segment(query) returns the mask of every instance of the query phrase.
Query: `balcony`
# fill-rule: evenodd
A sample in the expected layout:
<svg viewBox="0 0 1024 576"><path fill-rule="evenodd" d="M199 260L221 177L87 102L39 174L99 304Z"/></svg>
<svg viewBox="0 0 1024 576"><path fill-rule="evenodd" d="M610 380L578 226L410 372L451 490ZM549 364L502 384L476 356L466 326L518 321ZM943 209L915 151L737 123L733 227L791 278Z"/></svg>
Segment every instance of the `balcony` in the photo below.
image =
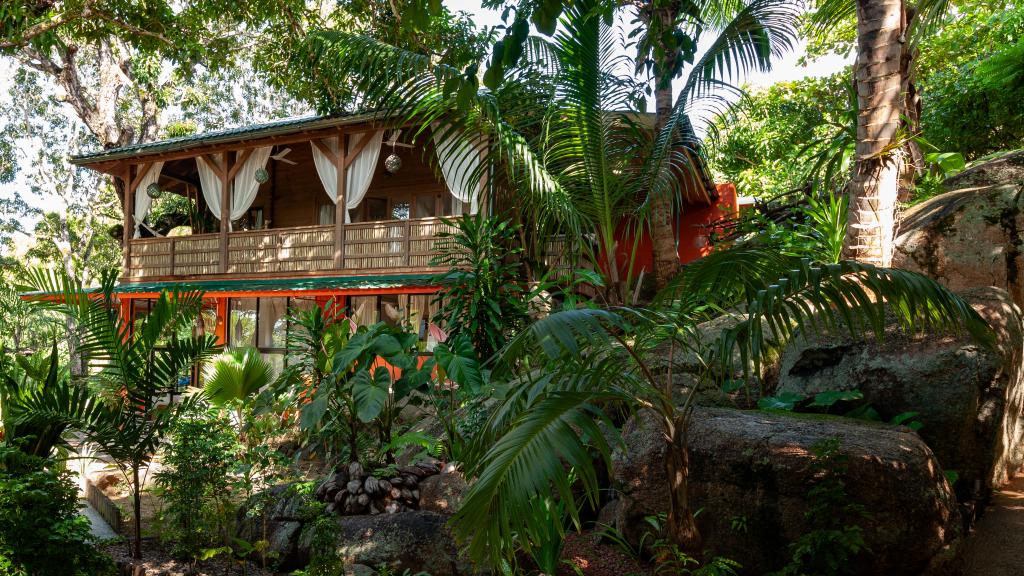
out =
<svg viewBox="0 0 1024 576"><path fill-rule="evenodd" d="M385 272L423 272L437 270L429 266L437 234L450 229L438 218L377 221L342 225L342 257L335 259L335 225L309 226L233 232L226 236L226 247L221 246L222 235L216 233L185 236L136 239L130 240L129 261L125 276L127 280L154 279L186 279L223 274L238 276L254 276L297 275L341 271L366 273ZM221 262L226 253L226 263Z"/></svg>

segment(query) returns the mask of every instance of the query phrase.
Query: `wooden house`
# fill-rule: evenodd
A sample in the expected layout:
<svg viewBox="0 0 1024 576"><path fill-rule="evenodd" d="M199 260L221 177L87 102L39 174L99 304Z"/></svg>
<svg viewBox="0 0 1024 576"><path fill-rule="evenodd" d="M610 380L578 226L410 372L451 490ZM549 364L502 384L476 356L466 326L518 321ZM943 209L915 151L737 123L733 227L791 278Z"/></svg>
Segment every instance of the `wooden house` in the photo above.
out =
<svg viewBox="0 0 1024 576"><path fill-rule="evenodd" d="M321 305L330 298L342 300L356 323L409 321L426 341L431 338L432 294L438 289L429 281L438 271L429 265L436 235L445 228L439 218L482 210L483 182L464 182L473 166L440 164L437 170L423 159L450 144L427 136L416 139L375 123L370 116L351 115L292 119L102 151L73 158L72 163L119 178L124 193L124 265L117 291L123 315L135 318L147 312L150 302L163 289L183 282L206 292L202 329L215 333L224 346L254 345L279 364L283 359L288 328L285 318L289 309ZM196 208L188 224L162 236L146 223L154 198L168 193L187 197ZM686 229L680 231L683 259L690 259L700 252L699 230L688 223L717 219L727 198L720 193L717 201L686 212Z"/></svg>

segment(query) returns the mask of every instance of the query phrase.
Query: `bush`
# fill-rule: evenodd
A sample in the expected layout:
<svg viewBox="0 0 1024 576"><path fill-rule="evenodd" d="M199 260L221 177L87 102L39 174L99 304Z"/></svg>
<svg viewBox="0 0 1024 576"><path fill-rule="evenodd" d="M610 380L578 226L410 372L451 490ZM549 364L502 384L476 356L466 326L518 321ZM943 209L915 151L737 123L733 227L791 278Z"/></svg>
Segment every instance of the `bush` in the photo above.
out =
<svg viewBox="0 0 1024 576"><path fill-rule="evenodd" d="M96 549L90 531L88 520L78 513L77 487L68 470L60 470L54 461L26 455L6 444L0 444L0 547L0 576L94 576L114 574L114 565L110 558Z"/></svg>
<svg viewBox="0 0 1024 576"><path fill-rule="evenodd" d="M185 412L171 428L170 440L165 449L163 461L166 468L156 474L156 482L165 507L160 511L160 519L165 525L163 538L174 541L173 553L188 558L197 558L203 549L221 546L230 541L233 529L234 507L231 496L231 473L234 461L239 449L235 433L228 419L210 409L198 408L195 412Z"/></svg>

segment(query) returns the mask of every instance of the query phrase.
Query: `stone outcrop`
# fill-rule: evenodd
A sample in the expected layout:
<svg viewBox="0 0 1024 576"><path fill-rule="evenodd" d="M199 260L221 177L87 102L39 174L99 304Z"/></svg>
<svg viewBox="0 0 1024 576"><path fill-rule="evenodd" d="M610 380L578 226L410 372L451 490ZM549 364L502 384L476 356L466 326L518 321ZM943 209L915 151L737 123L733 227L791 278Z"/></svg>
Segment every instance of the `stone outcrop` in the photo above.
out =
<svg viewBox="0 0 1024 576"><path fill-rule="evenodd" d="M334 550L347 564L358 564L374 567L385 565L398 574L426 572L434 576L457 576L477 573L472 564L460 557L453 538L446 524L448 516L426 511L407 511L394 514L332 517L333 527L315 522L304 526L296 542L296 558L301 565L308 564L314 545L323 553L324 540L331 542ZM326 536L317 532L327 530Z"/></svg>
<svg viewBox="0 0 1024 576"><path fill-rule="evenodd" d="M856 574L889 576L939 574L948 567L960 539L960 518L951 488L929 447L914 433L904 428L826 416L794 415L715 408L697 408L689 435L690 464L689 491L694 509L704 509L697 521L708 550L741 562L744 574L760 574L781 568L789 558L788 544L806 532L807 493L816 480L812 467L812 447L826 439L839 438L841 453L848 457L843 478L849 499L864 506L872 516L861 525L871 552L856 562ZM635 543L646 525L643 517L665 512L668 499L664 442L655 417L643 411L628 421L623 432L624 448L615 453L614 474L621 495L601 515L611 519Z"/></svg>
<svg viewBox="0 0 1024 576"><path fill-rule="evenodd" d="M313 489L307 484L293 483L276 486L257 496L239 510L237 536L249 542L265 540L269 543L267 550L277 570L286 572L307 566L315 553L336 552L348 568L388 566L397 574L426 572L434 576L456 576L478 573L471 564L460 556L446 522L460 503L467 486L460 473L442 466L435 459L397 468L398 474L387 480L382 480L354 465L338 470ZM418 510L421 488L425 491L424 510ZM400 493L407 489L412 502ZM405 487L414 482L417 488ZM360 504L361 495L366 501Z"/></svg>
<svg viewBox="0 0 1024 576"><path fill-rule="evenodd" d="M878 342L872 335L859 340L844 336L831 338L797 339L783 352L778 391L807 396L830 390L858 390L886 422L901 413L916 412L923 427L918 431L945 469L955 471L959 477L956 488L960 502L986 500L993 486L998 486L1024 463L1024 423L1021 418L1024 411L1024 322L1019 308L1004 290L991 287L969 290L961 294L997 333L996 349L987 349L966 335L930 334L906 335L891 325L885 340Z"/></svg>
<svg viewBox="0 0 1024 576"><path fill-rule="evenodd" d="M1020 191L1024 185L1024 151L978 165L946 181L943 185L946 192L912 208L902 215L894 258L893 266L923 273L956 290L985 286L995 286L1007 290L1018 305L1024 306L1024 216Z"/></svg>
<svg viewBox="0 0 1024 576"><path fill-rule="evenodd" d="M443 514L453 514L461 505L465 494L468 490L468 484L460 471L450 470L437 475L430 476L421 481L419 505L420 509Z"/></svg>

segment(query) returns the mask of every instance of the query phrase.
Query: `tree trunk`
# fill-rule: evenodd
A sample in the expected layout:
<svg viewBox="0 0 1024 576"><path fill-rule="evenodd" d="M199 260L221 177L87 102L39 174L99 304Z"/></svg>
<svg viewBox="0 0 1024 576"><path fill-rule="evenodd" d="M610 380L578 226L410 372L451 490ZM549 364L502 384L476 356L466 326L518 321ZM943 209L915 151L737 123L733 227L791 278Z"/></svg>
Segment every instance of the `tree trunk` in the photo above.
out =
<svg viewBox="0 0 1024 576"><path fill-rule="evenodd" d="M654 198L651 207L650 224L655 280L658 289L662 289L678 271L680 267L674 221L676 217L676 209L674 198L659 196ZM680 53L678 49L666 49L664 53L664 61L659 63L656 69L655 90L655 138L667 124L672 112L674 104L671 81ZM650 17L659 19L659 29L670 30L676 17L675 8L662 8Z"/></svg>
<svg viewBox="0 0 1024 576"><path fill-rule="evenodd" d="M903 154L895 144L903 119L907 75L906 41L907 17L902 0L858 0L857 12L858 50L855 74L859 111L857 122L856 158L850 185L850 203L844 257L882 266L889 266L892 260L895 228L895 215Z"/></svg>
<svg viewBox="0 0 1024 576"><path fill-rule="evenodd" d="M669 489L669 501L666 530L669 541L678 546L681 551L700 561L702 554L702 541L688 497L688 461L687 428L684 415L676 416L668 432L668 442L665 465L670 484Z"/></svg>
<svg viewBox="0 0 1024 576"><path fill-rule="evenodd" d="M141 546L141 492L139 468L139 464L132 464L133 474L133 484L132 488L133 506L133 550L132 557L138 559L142 559Z"/></svg>

